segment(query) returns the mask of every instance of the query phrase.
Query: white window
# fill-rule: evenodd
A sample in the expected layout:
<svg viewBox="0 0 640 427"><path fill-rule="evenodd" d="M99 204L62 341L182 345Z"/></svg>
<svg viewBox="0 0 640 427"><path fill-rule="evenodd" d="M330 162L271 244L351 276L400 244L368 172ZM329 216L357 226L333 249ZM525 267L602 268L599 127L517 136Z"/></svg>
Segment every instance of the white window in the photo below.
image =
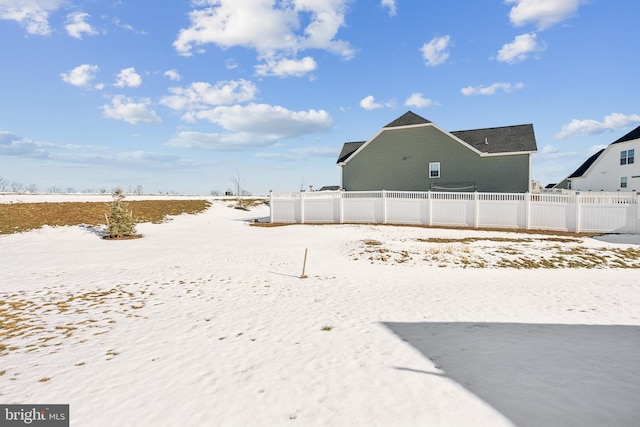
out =
<svg viewBox="0 0 640 427"><path fill-rule="evenodd" d="M625 150L621 151L620 158L620 165L633 164L634 164L635 159L634 157L635 153L635 149L631 149L629 150Z"/></svg>
<svg viewBox="0 0 640 427"><path fill-rule="evenodd" d="M432 178L439 178L440 176L440 162L432 162L430 163L429 164L429 177Z"/></svg>
<svg viewBox="0 0 640 427"><path fill-rule="evenodd" d="M627 188L627 177L621 177L620 183L620 187L623 188Z"/></svg>

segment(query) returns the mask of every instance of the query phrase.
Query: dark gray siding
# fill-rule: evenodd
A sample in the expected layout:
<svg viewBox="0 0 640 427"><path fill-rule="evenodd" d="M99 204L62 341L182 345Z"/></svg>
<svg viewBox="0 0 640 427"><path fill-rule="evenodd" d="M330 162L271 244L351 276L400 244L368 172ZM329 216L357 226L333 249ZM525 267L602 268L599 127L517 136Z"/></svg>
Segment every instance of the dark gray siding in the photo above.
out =
<svg viewBox="0 0 640 427"><path fill-rule="evenodd" d="M350 191L379 190L426 191L430 189L432 183L441 184L460 182L475 182L477 191L486 192L526 192L529 188L529 154L488 157L481 157L476 153L433 126L384 130L361 151L347 162L343 167L343 189ZM441 178L429 178L428 167L430 162L441 162Z"/></svg>

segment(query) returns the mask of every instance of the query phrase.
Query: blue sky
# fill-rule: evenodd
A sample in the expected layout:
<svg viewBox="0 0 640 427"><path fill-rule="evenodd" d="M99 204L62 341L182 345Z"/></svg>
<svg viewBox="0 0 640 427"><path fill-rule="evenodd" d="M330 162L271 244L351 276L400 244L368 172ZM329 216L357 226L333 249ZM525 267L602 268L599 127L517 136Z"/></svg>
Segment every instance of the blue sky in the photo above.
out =
<svg viewBox="0 0 640 427"><path fill-rule="evenodd" d="M640 124L640 57L639 2L622 0L201 0L154 3L129 0L0 0L0 177L6 182L39 188L81 191L141 187L147 193L205 194L232 188L231 176L239 176L245 190L255 195L339 184L339 170L335 163L343 142L367 140L388 123L410 110L450 131L533 123L539 149L533 160L533 178L545 185L563 179L589 156Z"/></svg>

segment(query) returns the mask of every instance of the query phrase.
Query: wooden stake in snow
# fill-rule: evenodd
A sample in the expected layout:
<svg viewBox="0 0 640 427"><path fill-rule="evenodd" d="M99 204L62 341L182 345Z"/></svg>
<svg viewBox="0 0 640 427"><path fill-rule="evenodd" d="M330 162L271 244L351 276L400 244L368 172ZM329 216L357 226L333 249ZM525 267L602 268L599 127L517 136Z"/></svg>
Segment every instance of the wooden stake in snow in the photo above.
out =
<svg viewBox="0 0 640 427"><path fill-rule="evenodd" d="M302 279L308 278L309 277L305 274L307 255L308 250L309 249L305 248L305 252L303 264L302 275L299 277Z"/></svg>

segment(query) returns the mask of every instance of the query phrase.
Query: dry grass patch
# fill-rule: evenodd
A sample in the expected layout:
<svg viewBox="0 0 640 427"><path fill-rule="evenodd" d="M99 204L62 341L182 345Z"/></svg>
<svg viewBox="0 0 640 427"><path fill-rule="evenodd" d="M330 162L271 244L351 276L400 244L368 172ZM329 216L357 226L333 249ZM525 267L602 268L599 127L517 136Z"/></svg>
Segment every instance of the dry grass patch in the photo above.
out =
<svg viewBox="0 0 640 427"><path fill-rule="evenodd" d="M442 267L477 268L548 269L582 268L587 269L620 268L640 268L640 248L593 247L585 246L584 238L565 236L552 236L498 237L421 238L393 240L384 243L373 239L367 239L356 242L357 246L352 252L352 259L357 260L364 256L370 263L399 264L413 265L418 264Z"/></svg>
<svg viewBox="0 0 640 427"><path fill-rule="evenodd" d="M580 243L582 240L578 238L560 237L527 238L494 237L468 237L464 238L420 238L416 239L417 242L432 243L438 243L442 244L449 243L470 243L484 241L489 241L503 243L529 243L538 241L543 242L570 243Z"/></svg>
<svg viewBox="0 0 640 427"><path fill-rule="evenodd" d="M124 285L117 285L112 288L101 291L89 291L72 294L63 291L53 292L35 291L32 295L0 293L0 357L19 348L16 344L20 343L25 352L59 345L70 339L85 336L91 330L99 329L94 335L105 333L109 331L116 318L129 317L140 317L131 311L145 308L147 297L138 291L134 293L126 290ZM108 306L113 312L111 316L106 316L99 321L90 317L91 313Z"/></svg>
<svg viewBox="0 0 640 427"><path fill-rule="evenodd" d="M40 228L46 225L51 226L73 226L83 224L96 226L106 224L105 214L109 212L110 203L98 202L66 202L62 203L26 203L0 204L0 234L12 234ZM157 223L166 221L168 217L184 214L195 214L203 212L210 207L211 202L204 200L149 200L147 201L127 201L128 209L132 210L136 223L150 222Z"/></svg>

